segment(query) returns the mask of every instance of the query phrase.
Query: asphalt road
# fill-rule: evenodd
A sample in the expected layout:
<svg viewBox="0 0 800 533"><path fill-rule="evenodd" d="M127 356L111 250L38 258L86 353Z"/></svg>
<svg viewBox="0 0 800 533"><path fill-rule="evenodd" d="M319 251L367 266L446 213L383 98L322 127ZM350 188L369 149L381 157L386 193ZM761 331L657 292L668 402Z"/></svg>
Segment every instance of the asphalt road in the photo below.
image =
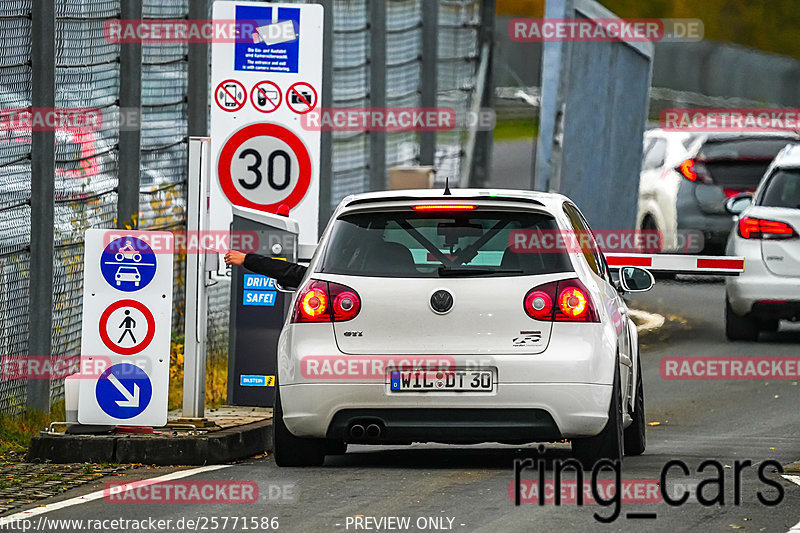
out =
<svg viewBox="0 0 800 533"><path fill-rule="evenodd" d="M525 503L516 508L509 495L514 458L540 457L535 447L417 445L410 447L352 447L348 455L330 457L322 468L280 469L269 456L188 478L192 480L256 481L262 499L251 505L141 505L113 504L100 500L47 513L49 519L100 517L138 519L149 517L174 520L220 517L278 517L279 530L304 532L329 531L461 531L465 532L548 531L787 531L800 520L800 487L768 471L766 477L781 486L785 495L776 507L767 507L756 500L759 491L770 500L778 499L777 489L759 480L756 466L743 469L739 505L734 505L734 461L750 460L756 465L770 458L785 466L800 459L800 439L797 435L797 381L666 381L660 377L659 362L664 356L745 355L797 356L800 330L790 326L758 343L728 343L723 337L723 285L719 282L680 281L663 283L635 300L635 306L667 315L666 327L644 339L642 351L648 422L660 422L648 428L648 449L643 456L625 458L621 479L657 480L667 460L682 459L690 469L688 477L675 470L667 477L670 491L680 484L695 494L697 482L718 476L716 470L696 471L705 459L721 463L725 505L702 506L694 497L677 508L664 503L622 503L618 520L609 524L599 523L592 515L611 516L614 506L564 504L560 506ZM403 529L356 528L352 520L357 517L410 517L411 527ZM543 456L549 461L568 458L568 445L548 445ZM655 513L655 519L631 517L636 512ZM707 486L705 494L711 498L718 488ZM437 527L430 527L429 517L437 519ZM537 472L526 472L523 477L535 477Z"/></svg>
<svg viewBox="0 0 800 533"><path fill-rule="evenodd" d="M269 456L187 478L193 480L255 481L259 487L260 501L247 505L144 505L110 504L103 499L46 513L48 519L129 518L172 519L171 531L191 529L185 520L200 520L195 529L213 531L211 518L228 518L227 531L245 531L230 525L232 517L278 518L278 530L303 532L400 531L526 532L531 531L747 531L786 532L800 520L800 487L768 469L761 481L757 467L769 459L785 466L800 460L797 381L678 381L661 379L659 365L662 358L677 356L798 356L800 328L790 325L756 343L728 343L723 336L723 284L719 281L683 279L676 282L660 282L653 291L635 298L632 306L667 316L664 328L642 339L642 359L645 391L648 446L643 456L625 458L621 479L658 480L666 462L675 459L685 462L689 475L670 469L666 488L673 497L688 489L693 496L684 504L674 507L665 503L623 502L616 520L605 525L593 516L609 517L616 506L524 503L515 507L508 490L514 479L512 465L515 458L544 457L548 462L547 479L553 478L552 463L570 457L568 444L548 445L541 456L535 445L520 447L493 445L468 446L416 445L409 447L352 447L347 455L329 457L322 468L280 469ZM721 486L706 482L702 495L708 498L723 493L724 504L701 505L697 498L697 483L722 477ZM401 528L393 521L376 528L376 520L407 516L411 527ZM736 462L751 461L753 466L743 468L736 484ZM699 473L700 464L708 460L720 465L719 473L712 464ZM757 494L778 504L769 507L759 502ZM526 471L522 477L535 478L536 471ZM650 518L637 517L631 513L648 513Z"/></svg>

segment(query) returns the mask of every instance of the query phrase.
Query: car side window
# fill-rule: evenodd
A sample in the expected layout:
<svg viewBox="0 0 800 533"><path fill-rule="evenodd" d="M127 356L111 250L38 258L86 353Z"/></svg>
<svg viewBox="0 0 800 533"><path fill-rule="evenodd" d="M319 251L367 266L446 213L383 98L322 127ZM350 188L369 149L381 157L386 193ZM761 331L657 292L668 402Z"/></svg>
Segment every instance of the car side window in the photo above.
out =
<svg viewBox="0 0 800 533"><path fill-rule="evenodd" d="M656 138L645 155L643 163L643 168L648 169L660 168L665 162L667 144L665 139L661 138Z"/></svg>
<svg viewBox="0 0 800 533"><path fill-rule="evenodd" d="M610 271L606 260L600 248L597 243L592 229L581 212L575 208L579 217L590 236L591 249L603 274L599 274L603 277L610 280Z"/></svg>
<svg viewBox="0 0 800 533"><path fill-rule="evenodd" d="M573 205L569 203L564 203L563 209L570 221L572 227L578 240L581 252L592 270L599 276L605 278L606 267L592 232L579 210Z"/></svg>
<svg viewBox="0 0 800 533"><path fill-rule="evenodd" d="M647 159L649 153L652 149L654 142L655 141L651 138L645 140L643 149L642 162L642 168L645 168L645 163Z"/></svg>
<svg viewBox="0 0 800 533"><path fill-rule="evenodd" d="M757 205L795 209L800 209L800 171L793 169L778 169L768 177L765 185L756 202Z"/></svg>

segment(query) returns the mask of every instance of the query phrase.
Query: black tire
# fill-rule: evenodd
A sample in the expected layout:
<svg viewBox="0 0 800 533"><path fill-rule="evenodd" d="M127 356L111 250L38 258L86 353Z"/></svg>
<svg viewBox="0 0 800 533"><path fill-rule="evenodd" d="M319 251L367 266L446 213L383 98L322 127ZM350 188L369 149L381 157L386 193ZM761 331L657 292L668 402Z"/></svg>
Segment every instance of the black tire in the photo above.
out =
<svg viewBox="0 0 800 533"><path fill-rule="evenodd" d="M749 341L753 342L758 340L759 329L757 321L749 316L738 316L732 309L729 302L726 297L725 320L725 333L728 340L735 341Z"/></svg>
<svg viewBox="0 0 800 533"><path fill-rule="evenodd" d="M284 422L281 401L278 387L276 385L276 395L273 413L273 452L276 465L283 467L320 466L324 463L327 440L321 439L299 438L290 433Z"/></svg>
<svg viewBox="0 0 800 533"><path fill-rule="evenodd" d="M593 437L573 439L572 444L573 455L582 463L585 469L592 469L597 462L602 459L608 459L614 461L622 461L623 455L624 438L623 434L622 403L620 381L619 365L618 360L615 364L615 371L611 399L609 407L609 419L603 430L597 435Z"/></svg>
<svg viewBox="0 0 800 533"><path fill-rule="evenodd" d="M647 214L642 221L640 229L643 231L660 231L653 217ZM676 274L672 273L656 272L652 272L654 279L659 280L676 280ZM662 249L663 247L663 241L662 243Z"/></svg>
<svg viewBox="0 0 800 533"><path fill-rule="evenodd" d="M773 333L777 332L779 329L779 323L780 323L779 319L762 319L758 321L758 329L761 331Z"/></svg>
<svg viewBox="0 0 800 533"><path fill-rule="evenodd" d="M637 375L633 413L631 413L633 421L624 431L624 451L625 455L632 456L640 455L644 453L646 446L646 426L642 375L640 359L637 362Z"/></svg>
<svg viewBox="0 0 800 533"><path fill-rule="evenodd" d="M326 442L325 451L326 455L342 455L346 454L347 450L347 443L343 441L339 440L332 439L328 439Z"/></svg>

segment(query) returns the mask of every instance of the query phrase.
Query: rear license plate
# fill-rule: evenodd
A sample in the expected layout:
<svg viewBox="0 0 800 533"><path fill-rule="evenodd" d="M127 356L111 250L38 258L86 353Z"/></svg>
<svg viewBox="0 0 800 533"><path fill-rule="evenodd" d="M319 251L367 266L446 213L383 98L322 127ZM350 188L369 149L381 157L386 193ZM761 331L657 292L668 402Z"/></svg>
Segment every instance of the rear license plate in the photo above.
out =
<svg viewBox="0 0 800 533"><path fill-rule="evenodd" d="M446 371L392 371L390 375L390 388L392 392L462 392L466 391L473 392L492 392L494 388L494 372L490 370L450 370Z"/></svg>

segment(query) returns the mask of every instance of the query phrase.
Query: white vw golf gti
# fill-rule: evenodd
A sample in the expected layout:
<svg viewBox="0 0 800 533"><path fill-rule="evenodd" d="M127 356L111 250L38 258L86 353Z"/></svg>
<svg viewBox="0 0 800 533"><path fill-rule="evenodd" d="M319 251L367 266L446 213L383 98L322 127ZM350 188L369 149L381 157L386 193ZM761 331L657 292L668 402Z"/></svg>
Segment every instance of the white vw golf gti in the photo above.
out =
<svg viewBox="0 0 800 533"><path fill-rule="evenodd" d="M335 211L296 294L279 342L277 390L274 417L274 454L278 466L321 465L326 454L344 453L348 444L409 444L415 442L467 443L496 442L513 444L571 440L574 454L588 466L602 458L621 460L623 455L642 454L645 448L644 398L637 335L621 293L651 289L653 277L643 269L628 266L612 274L579 209L565 196L523 191L453 190L451 195L424 190L371 193L346 198ZM576 248L565 235L583 236Z"/></svg>

